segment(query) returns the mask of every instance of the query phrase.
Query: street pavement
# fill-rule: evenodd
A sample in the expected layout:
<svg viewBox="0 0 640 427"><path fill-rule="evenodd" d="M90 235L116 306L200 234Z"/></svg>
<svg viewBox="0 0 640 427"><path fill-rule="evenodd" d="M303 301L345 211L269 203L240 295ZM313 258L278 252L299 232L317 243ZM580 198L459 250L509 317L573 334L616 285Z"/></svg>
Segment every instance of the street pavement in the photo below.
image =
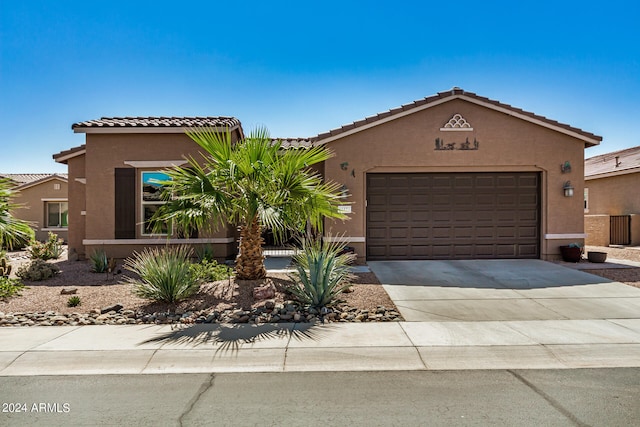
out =
<svg viewBox="0 0 640 427"><path fill-rule="evenodd" d="M640 290L583 272L539 260L502 261L370 263L370 267L377 275L405 318L405 322L307 324L291 323L253 325L225 324L191 325L153 325L30 327L0 327L0 376L207 373L375 371L421 371L491 369L554 369L640 367Z"/></svg>

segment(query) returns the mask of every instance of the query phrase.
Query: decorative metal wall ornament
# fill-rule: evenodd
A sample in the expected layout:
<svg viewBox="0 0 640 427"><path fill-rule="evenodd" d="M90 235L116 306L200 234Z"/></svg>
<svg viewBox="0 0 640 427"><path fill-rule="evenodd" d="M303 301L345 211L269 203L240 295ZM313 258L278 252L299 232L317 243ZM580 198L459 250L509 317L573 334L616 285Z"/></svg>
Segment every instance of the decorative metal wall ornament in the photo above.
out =
<svg viewBox="0 0 640 427"><path fill-rule="evenodd" d="M466 151L477 150L479 149L479 142L475 137L471 143L467 137L464 143L458 143L457 147L456 146L457 143L445 143L444 140L445 139L437 138L435 140L435 150L449 151L454 150L462 150Z"/></svg>
<svg viewBox="0 0 640 427"><path fill-rule="evenodd" d="M571 171L571 165L569 161L567 159L561 166L561 172L564 173L570 173Z"/></svg>
<svg viewBox="0 0 640 427"><path fill-rule="evenodd" d="M464 117L460 114L454 114L452 118L439 130L444 131L473 131L473 129Z"/></svg>

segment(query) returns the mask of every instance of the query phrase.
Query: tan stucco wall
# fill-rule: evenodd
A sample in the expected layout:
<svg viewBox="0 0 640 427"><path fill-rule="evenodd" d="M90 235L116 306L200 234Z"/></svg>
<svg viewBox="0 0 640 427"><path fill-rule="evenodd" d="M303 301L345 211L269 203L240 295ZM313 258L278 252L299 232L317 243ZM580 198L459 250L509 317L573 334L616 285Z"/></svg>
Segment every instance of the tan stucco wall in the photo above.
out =
<svg viewBox="0 0 640 427"><path fill-rule="evenodd" d="M46 240L50 231L66 241L68 238L67 228L46 228L46 222L45 201L67 201L68 195L68 189L67 182L62 179L53 178L49 180L20 189L14 201L25 206L24 208L16 209L13 213L16 218L22 219L31 222L36 232L36 239L42 241ZM60 189L55 189L55 184L59 185Z"/></svg>
<svg viewBox="0 0 640 427"><path fill-rule="evenodd" d="M86 255L82 244L85 234L85 215L86 205L85 201L86 193L86 187L85 182L86 178L85 167L85 155L70 158L68 162L69 186L69 227L68 238L69 258L73 260L77 258L83 259Z"/></svg>
<svg viewBox="0 0 640 427"><path fill-rule="evenodd" d="M585 232L587 236L585 240L585 245L596 246L608 246L610 242L610 215L585 215L584 219L585 225Z"/></svg>
<svg viewBox="0 0 640 427"><path fill-rule="evenodd" d="M585 186L588 190L588 209L585 213L585 226L591 222L588 232L587 243L591 245L607 246L610 242L609 237L609 216L616 215L631 215L631 245L640 245L640 191L640 173L634 173L603 178L585 180ZM595 223L589 218L595 215L605 215L608 220ZM606 240L602 237L606 235Z"/></svg>
<svg viewBox="0 0 640 427"><path fill-rule="evenodd" d="M563 237L558 235L580 235L584 234L582 191L583 193L584 142L552 130L461 100L453 100L336 140L326 144L336 155L325 164L325 175L327 179L346 184L351 194L352 210L351 221L332 221L327 228L333 234L340 234L360 240L366 236L365 194L366 173L373 172L450 172L537 171L541 173L542 198L541 221L541 258L546 259L559 257L559 246L573 242L583 243L580 237ZM479 142L479 150L434 150L436 138L444 139L445 143L456 142L458 146L468 138L471 142L475 137ZM447 132L439 130L455 114L461 114L474 129L472 132ZM562 187L567 179L575 186L575 197L564 197ZM352 242L360 258L365 256L365 242ZM570 173L563 174L559 166L569 160L573 168ZM339 165L344 162L349 162L348 170L342 170Z"/></svg>
<svg viewBox="0 0 640 427"><path fill-rule="evenodd" d="M85 178L86 184L78 184L74 189L74 198L70 201L74 214L70 218L72 231L71 235L73 248L81 258L89 256L95 248L101 247L108 248L108 256L117 258L129 256L134 249L139 249L144 246L120 243L115 244L115 201L114 197L115 185L115 169L131 167L128 162L162 162L170 160L180 161L189 156L200 158L201 148L184 134L86 134L86 154L69 161L70 180L81 177ZM225 258L236 251L235 230L228 228L209 233L201 233L199 238L231 239L231 242L218 244L219 258ZM140 207L141 191L141 171L161 170L165 167L141 167L136 169L136 219L142 223L142 215ZM157 237L150 245L166 243L166 237ZM149 239L142 235L141 224L136 229L136 238ZM86 215L80 215L80 211L85 211Z"/></svg>

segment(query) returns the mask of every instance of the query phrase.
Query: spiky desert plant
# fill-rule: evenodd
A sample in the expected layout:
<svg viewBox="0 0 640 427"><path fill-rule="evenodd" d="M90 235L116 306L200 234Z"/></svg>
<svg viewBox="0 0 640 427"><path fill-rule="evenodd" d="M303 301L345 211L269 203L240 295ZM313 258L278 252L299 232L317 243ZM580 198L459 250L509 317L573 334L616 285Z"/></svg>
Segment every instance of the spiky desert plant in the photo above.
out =
<svg viewBox="0 0 640 427"><path fill-rule="evenodd" d="M141 278L137 279L129 277L124 277L124 282L134 284L134 293L143 298L158 301L173 303L186 299L198 291L201 283L190 271L190 258L192 251L188 246L164 247L163 248L145 249L141 253L136 252L124 261L124 268L137 274Z"/></svg>
<svg viewBox="0 0 640 427"><path fill-rule="evenodd" d="M295 283L288 290L299 299L303 304L318 308L330 305L336 301L338 296L349 286L353 276L350 272L350 265L355 259L355 255L350 253L343 253L344 244L338 241L334 242L323 241L319 238L311 238L307 237L301 241L302 250L293 257L295 272L289 276Z"/></svg>
<svg viewBox="0 0 640 427"><path fill-rule="evenodd" d="M22 205L13 202L16 193L12 188L11 182L7 179L0 179L0 248L6 248L10 250L22 248L35 238L35 233L30 223L14 217L12 213L14 210L22 207Z"/></svg>
<svg viewBox="0 0 640 427"><path fill-rule="evenodd" d="M107 272L108 266L109 261L106 252L102 249L97 249L99 250L94 250L90 256L91 266L91 271L97 273L103 273Z"/></svg>
<svg viewBox="0 0 640 427"><path fill-rule="evenodd" d="M68 299L67 304L68 307L73 307L80 306L81 304L81 300L79 296L73 296Z"/></svg>

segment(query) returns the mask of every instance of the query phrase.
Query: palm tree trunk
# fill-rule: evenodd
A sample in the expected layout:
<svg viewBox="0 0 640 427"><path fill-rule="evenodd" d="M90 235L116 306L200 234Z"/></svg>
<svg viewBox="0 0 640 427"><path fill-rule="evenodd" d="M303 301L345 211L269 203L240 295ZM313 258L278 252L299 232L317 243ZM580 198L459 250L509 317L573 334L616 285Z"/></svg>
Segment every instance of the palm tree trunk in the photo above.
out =
<svg viewBox="0 0 640 427"><path fill-rule="evenodd" d="M264 266L264 258L262 249L263 241L261 234L261 227L256 216L251 223L241 226L240 233L239 253L236 259L236 277L241 280L248 280L261 279L266 277L266 270Z"/></svg>

